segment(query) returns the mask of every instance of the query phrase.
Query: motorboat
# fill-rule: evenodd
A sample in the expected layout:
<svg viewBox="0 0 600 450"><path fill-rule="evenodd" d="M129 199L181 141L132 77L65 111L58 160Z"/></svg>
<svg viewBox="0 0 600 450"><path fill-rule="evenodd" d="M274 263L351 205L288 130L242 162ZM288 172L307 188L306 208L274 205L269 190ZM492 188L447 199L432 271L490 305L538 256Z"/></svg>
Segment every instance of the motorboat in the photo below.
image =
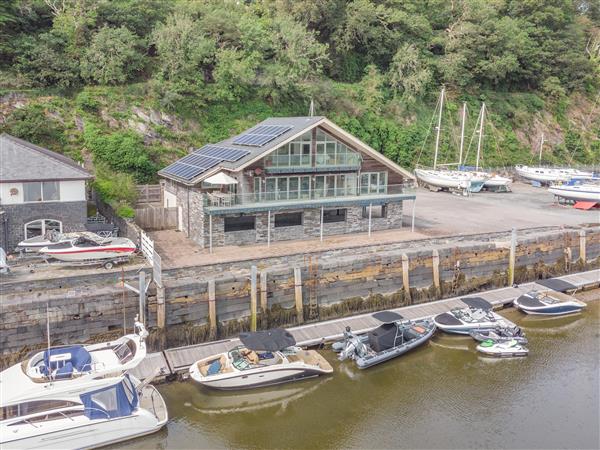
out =
<svg viewBox="0 0 600 450"><path fill-rule="evenodd" d="M189 372L193 380L207 387L224 390L253 388L277 384L332 373L333 369L327 360L317 352L313 350L305 350L297 346L294 337L286 330L279 328L265 331L242 333L239 337L241 344L226 352L214 355L200 360L191 365Z"/></svg>
<svg viewBox="0 0 600 450"><path fill-rule="evenodd" d="M41 248L38 252L45 256L51 257L60 261L71 262L79 262L93 260L109 260L123 258L131 256L136 250L136 246L130 239L121 237L113 237L96 239L85 236L81 236L73 240L64 242Z"/></svg>
<svg viewBox="0 0 600 450"><path fill-rule="evenodd" d="M510 324L501 317L492 311L492 305L484 299L479 297L461 298L461 301L468 306L465 308L455 308L448 312L435 316L433 320L436 326L443 331L449 333L467 335L474 330L489 330L501 327L508 327Z"/></svg>
<svg viewBox="0 0 600 450"><path fill-rule="evenodd" d="M42 235L37 236L21 241L15 249L16 251L31 252L37 252L45 247L50 247L54 245L73 241L80 237L85 237L92 240L102 242L102 238L96 234L91 232L83 232L61 233L55 230L51 230Z"/></svg>
<svg viewBox="0 0 600 450"><path fill-rule="evenodd" d="M513 305L518 309L528 314L541 315L563 315L579 313L588 305L570 296L556 292L544 292L532 291L523 295L513 301Z"/></svg>
<svg viewBox="0 0 600 450"><path fill-rule="evenodd" d="M168 413L163 399L158 391L146 381L142 382L126 372L141 362L146 353L143 343L146 334L144 328L136 325L136 332L119 340L93 346L75 346L52 348L34 356L27 361L12 366L0 373L0 448L15 449L67 449L94 448L116 443L158 431L168 421Z"/></svg>
<svg viewBox="0 0 600 450"><path fill-rule="evenodd" d="M113 341L87 345L69 345L49 348L34 354L20 365L24 373L35 383L58 383L67 380L77 379L80 381L84 379L94 379L115 374L121 374L135 367L145 358L147 351L145 340L148 334L143 324L136 320L134 324L134 333L123 336Z"/></svg>
<svg viewBox="0 0 600 450"><path fill-rule="evenodd" d="M595 202L600 203L600 184L590 183L582 183L576 184L566 183L568 184L557 185L553 185L548 188L548 191L558 197L573 201L578 201Z"/></svg>
<svg viewBox="0 0 600 450"><path fill-rule="evenodd" d="M488 330L481 330L479 329L470 331L469 335L477 341L482 342L489 340L496 342L507 342L513 340L517 341L520 344L526 345L528 341L521 328L516 326L512 327L500 327Z"/></svg>
<svg viewBox="0 0 600 450"><path fill-rule="evenodd" d="M436 329L435 324L430 320L425 319L416 321L406 320L400 315L391 311L380 311L371 316L381 322L380 326L368 332L366 342L363 337L355 335L348 326L344 333L344 348L339 352L338 359L342 361L348 359L354 360L358 368L365 369L400 356L428 341L433 335Z"/></svg>
<svg viewBox="0 0 600 450"><path fill-rule="evenodd" d="M498 357L523 357L528 355L529 350L516 340L512 340L499 342L492 339L488 339L480 343L476 348L479 352L487 356Z"/></svg>

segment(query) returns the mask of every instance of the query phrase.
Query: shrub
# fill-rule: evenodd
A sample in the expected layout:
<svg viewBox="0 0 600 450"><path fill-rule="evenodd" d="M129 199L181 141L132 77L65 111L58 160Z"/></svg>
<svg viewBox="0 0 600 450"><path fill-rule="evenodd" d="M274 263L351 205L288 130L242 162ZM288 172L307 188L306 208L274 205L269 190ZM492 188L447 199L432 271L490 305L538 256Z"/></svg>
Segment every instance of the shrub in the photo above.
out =
<svg viewBox="0 0 600 450"><path fill-rule="evenodd" d="M77 96L75 101L78 108L84 111L93 112L97 111L99 109L100 103L90 92L86 91L81 91Z"/></svg>

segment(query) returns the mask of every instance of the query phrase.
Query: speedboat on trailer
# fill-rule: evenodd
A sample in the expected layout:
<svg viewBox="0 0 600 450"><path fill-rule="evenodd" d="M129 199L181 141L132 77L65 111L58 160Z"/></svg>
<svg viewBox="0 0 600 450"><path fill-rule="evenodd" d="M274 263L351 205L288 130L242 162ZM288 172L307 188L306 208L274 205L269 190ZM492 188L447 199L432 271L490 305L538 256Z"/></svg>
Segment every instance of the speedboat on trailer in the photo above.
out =
<svg viewBox="0 0 600 450"><path fill-rule="evenodd" d="M61 261L70 262L81 262L93 260L109 260L123 258L131 256L136 250L136 246L130 239L124 238L108 238L92 239L82 236L74 240L60 243L40 249L39 253Z"/></svg>
<svg viewBox="0 0 600 450"><path fill-rule="evenodd" d="M279 329L240 334L239 338L242 344L226 352L202 359L191 365L190 370L190 375L193 380L207 387L224 390L253 388L277 384L332 373L333 369L327 360L317 352L313 350L305 350L297 346L294 338L287 330Z"/></svg>
<svg viewBox="0 0 600 450"><path fill-rule="evenodd" d="M488 330L472 330L468 333L474 340L481 342L491 340L495 342L507 342L513 340L524 345L528 343L528 340L520 327L515 326L513 327L499 327Z"/></svg>
<svg viewBox="0 0 600 450"><path fill-rule="evenodd" d="M380 311L371 316L383 324L369 332L366 339L351 332L351 328L347 327L344 333L344 346L339 353L338 359L342 361L348 359L354 360L358 368L365 369L400 356L428 341L434 334L436 327L432 321L426 319L414 321L406 320L400 315L391 311Z"/></svg>
<svg viewBox="0 0 600 450"><path fill-rule="evenodd" d="M584 302L579 301L570 296L565 296L561 299L564 294L557 293L532 291L523 295L513 301L513 305L518 309L528 314L539 315L564 315L578 313L587 306Z"/></svg>
<svg viewBox="0 0 600 450"><path fill-rule="evenodd" d="M89 239L101 242L104 239L92 232L82 232L62 233L55 231L48 231L47 233L24 240L20 242L15 249L16 251L33 252L37 252L45 247L49 247L66 242L71 242L80 237L85 237Z"/></svg>
<svg viewBox="0 0 600 450"><path fill-rule="evenodd" d="M67 449L94 448L116 443L158 431L167 422L168 416L166 406L159 392L146 381L142 382L125 372L140 363L146 353L144 339L146 335L144 327L136 323L136 332L115 341L94 346L74 346L51 349L40 358L37 354L29 360L12 366L0 373L0 449ZM48 364L45 370L42 364Z"/></svg>
<svg viewBox="0 0 600 450"><path fill-rule="evenodd" d="M443 331L449 333L467 335L474 330L490 330L499 327L508 327L509 325L503 318L492 311L492 305L484 299L479 297L461 298L461 301L468 306L465 308L455 308L448 312L435 316L433 320L436 326Z"/></svg>
<svg viewBox="0 0 600 450"><path fill-rule="evenodd" d="M499 342L489 339L480 343L476 348L479 352L487 356L498 357L522 357L528 355L529 350L516 340L512 340Z"/></svg>

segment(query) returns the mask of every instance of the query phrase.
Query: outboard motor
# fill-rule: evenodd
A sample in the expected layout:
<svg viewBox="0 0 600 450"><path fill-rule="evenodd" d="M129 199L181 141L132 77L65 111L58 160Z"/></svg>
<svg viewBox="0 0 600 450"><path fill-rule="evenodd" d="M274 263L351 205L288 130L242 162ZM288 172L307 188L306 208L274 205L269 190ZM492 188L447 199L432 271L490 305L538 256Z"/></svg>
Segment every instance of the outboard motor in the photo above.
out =
<svg viewBox="0 0 600 450"><path fill-rule="evenodd" d="M346 329L344 333L345 345L339 354L338 358L341 362L349 358L353 359L357 356L363 356L367 350L364 344L361 340L360 337L351 332L350 327L346 327Z"/></svg>

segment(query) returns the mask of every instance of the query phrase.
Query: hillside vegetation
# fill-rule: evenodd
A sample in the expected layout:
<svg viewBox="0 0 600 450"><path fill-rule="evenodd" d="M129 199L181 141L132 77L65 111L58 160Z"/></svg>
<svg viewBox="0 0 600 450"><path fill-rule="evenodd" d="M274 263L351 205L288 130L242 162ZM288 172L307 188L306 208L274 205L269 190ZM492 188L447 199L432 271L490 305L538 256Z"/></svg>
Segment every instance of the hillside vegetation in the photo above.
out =
<svg viewBox="0 0 600 450"><path fill-rule="evenodd" d="M503 166L532 161L542 131L546 137L544 163L600 164L600 2L596 0L332 0L193 1L186 0L6 0L0 4L0 130L83 160L96 174L96 188L106 200L125 206L134 200L133 184L156 181L156 171L194 147L221 140L269 116L306 115L312 98L318 115L325 115L401 165L409 168L432 161L431 119L441 84L446 86L449 100L444 114L442 160L456 161L461 104L468 102L467 145L471 140L482 100L490 110L483 151L486 166ZM473 162L475 151L471 148L467 162Z"/></svg>

